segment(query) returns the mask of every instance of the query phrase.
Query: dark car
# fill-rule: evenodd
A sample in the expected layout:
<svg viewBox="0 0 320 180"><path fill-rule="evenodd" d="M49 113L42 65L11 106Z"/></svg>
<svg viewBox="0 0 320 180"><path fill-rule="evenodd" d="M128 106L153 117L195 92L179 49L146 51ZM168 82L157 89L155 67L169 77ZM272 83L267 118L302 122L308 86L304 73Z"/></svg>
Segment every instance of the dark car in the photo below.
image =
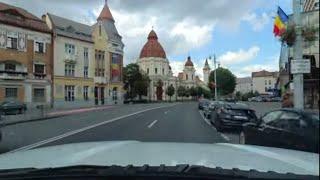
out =
<svg viewBox="0 0 320 180"><path fill-rule="evenodd" d="M205 105L206 107L208 105L210 101L207 99L200 99L198 102L198 108L199 110L203 110Z"/></svg>
<svg viewBox="0 0 320 180"><path fill-rule="evenodd" d="M205 118L210 119L211 117L211 115L212 111L213 111L224 103L223 101L211 101L208 105L204 107L203 112Z"/></svg>
<svg viewBox="0 0 320 180"><path fill-rule="evenodd" d="M240 134L240 144L249 144L293 149L306 151L315 152L319 153L319 114L295 109L280 109L273 111L267 113L259 119L258 123L254 123L252 122L244 124L242 132Z"/></svg>
<svg viewBox="0 0 320 180"><path fill-rule="evenodd" d="M248 106L244 104L240 103L225 103L220 106L214 111L212 111L210 120L215 126L218 131L221 131L226 128L241 128L243 123L252 122L256 122L258 118L257 117L254 110L253 110Z"/></svg>
<svg viewBox="0 0 320 180"><path fill-rule="evenodd" d="M21 114L28 109L27 108L25 104L18 101L12 100L8 100L6 101L5 101L1 103L0 104L0 114L7 115Z"/></svg>

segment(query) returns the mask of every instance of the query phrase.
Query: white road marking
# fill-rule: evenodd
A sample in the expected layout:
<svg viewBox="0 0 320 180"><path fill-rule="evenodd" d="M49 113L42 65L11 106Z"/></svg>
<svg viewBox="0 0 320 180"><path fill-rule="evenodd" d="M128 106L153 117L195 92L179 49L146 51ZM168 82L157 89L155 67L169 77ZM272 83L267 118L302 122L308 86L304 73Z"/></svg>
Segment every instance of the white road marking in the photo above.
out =
<svg viewBox="0 0 320 180"><path fill-rule="evenodd" d="M148 128L151 128L154 124L158 122L158 120L154 120L151 124L148 125Z"/></svg>
<svg viewBox="0 0 320 180"><path fill-rule="evenodd" d="M230 141L230 138L224 134L222 133L219 134L225 139L225 140Z"/></svg>
<svg viewBox="0 0 320 180"><path fill-rule="evenodd" d="M165 111L164 114L166 114L170 111Z"/></svg>
<svg viewBox="0 0 320 180"><path fill-rule="evenodd" d="M215 129L215 127L213 127L209 121L207 120L209 119L206 119L201 111L199 109L199 112L202 118L207 124Z"/></svg>
<svg viewBox="0 0 320 180"><path fill-rule="evenodd" d="M152 108L147 109L143 110L133 113L115 118L95 124L76 130L65 133L58 136L53 137L42 141L18 148L8 152L9 153L17 152L18 151L27 150L47 144L64 138L81 132L109 123L125 118L138 114L148 111L162 108L171 107L179 104L172 104L174 105L167 106L163 106Z"/></svg>

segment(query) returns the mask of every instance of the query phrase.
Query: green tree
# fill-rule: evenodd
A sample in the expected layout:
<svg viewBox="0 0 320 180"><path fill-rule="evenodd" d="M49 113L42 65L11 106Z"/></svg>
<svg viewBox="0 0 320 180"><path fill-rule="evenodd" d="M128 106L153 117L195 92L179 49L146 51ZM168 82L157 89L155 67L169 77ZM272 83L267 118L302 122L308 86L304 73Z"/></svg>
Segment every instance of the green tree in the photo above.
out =
<svg viewBox="0 0 320 180"><path fill-rule="evenodd" d="M186 92L186 88L183 86L179 86L177 90L177 95L180 97L182 97L182 101L184 96L185 96Z"/></svg>
<svg viewBox="0 0 320 180"><path fill-rule="evenodd" d="M126 94L127 99L131 99L136 97L136 94L134 89L134 85L137 80L141 80L142 79L142 75L139 70L139 66L137 64L133 63L129 64L123 68L123 76L124 88L127 92L127 96Z"/></svg>
<svg viewBox="0 0 320 180"><path fill-rule="evenodd" d="M148 88L150 84L150 80L148 76L144 74L141 74L141 78L136 80L134 83L133 90L134 88L134 93L138 95L139 96L139 100L142 100L142 96L144 95L147 96L148 92Z"/></svg>
<svg viewBox="0 0 320 180"><path fill-rule="evenodd" d="M261 94L257 91L255 91L254 94L255 97L260 95Z"/></svg>
<svg viewBox="0 0 320 180"><path fill-rule="evenodd" d="M235 94L237 100L241 100L242 94L240 91L237 91Z"/></svg>
<svg viewBox="0 0 320 180"><path fill-rule="evenodd" d="M167 87L166 94L170 97L170 101L171 103L171 98L174 94L175 92L175 88L171 85Z"/></svg>
<svg viewBox="0 0 320 180"><path fill-rule="evenodd" d="M197 95L197 89L194 87L192 87L189 89L190 95L194 100Z"/></svg>
<svg viewBox="0 0 320 180"><path fill-rule="evenodd" d="M233 93L236 85L236 78L229 70L225 68L220 67L216 70L217 76L217 81L218 82L214 83L214 71L211 72L209 78L210 85L212 83L213 81L214 85L217 85L219 95L227 95ZM211 85L209 87L213 92L214 90L214 86Z"/></svg>

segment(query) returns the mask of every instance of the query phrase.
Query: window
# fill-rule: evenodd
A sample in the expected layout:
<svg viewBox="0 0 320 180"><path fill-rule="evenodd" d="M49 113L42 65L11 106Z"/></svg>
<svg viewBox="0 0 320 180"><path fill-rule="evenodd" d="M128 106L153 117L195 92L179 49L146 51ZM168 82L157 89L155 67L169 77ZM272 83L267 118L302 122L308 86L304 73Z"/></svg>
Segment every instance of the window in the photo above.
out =
<svg viewBox="0 0 320 180"><path fill-rule="evenodd" d="M88 95L89 87L88 86L84 86L83 89L83 96L84 100L87 100L85 101L89 100Z"/></svg>
<svg viewBox="0 0 320 180"><path fill-rule="evenodd" d="M6 63L5 66L5 71L16 71L16 65L14 64Z"/></svg>
<svg viewBox="0 0 320 180"><path fill-rule="evenodd" d="M74 92L75 86L71 86L67 85L65 87L65 101L74 101Z"/></svg>
<svg viewBox="0 0 320 180"><path fill-rule="evenodd" d="M262 117L262 121L267 124L270 125L276 121L278 119L282 112L280 111L272 111L274 112L270 112L266 114Z"/></svg>
<svg viewBox="0 0 320 180"><path fill-rule="evenodd" d="M155 68L155 74L157 74L157 68Z"/></svg>
<svg viewBox="0 0 320 180"><path fill-rule="evenodd" d="M5 91L5 97L8 98L17 98L18 96L18 89L16 88L6 88Z"/></svg>
<svg viewBox="0 0 320 180"><path fill-rule="evenodd" d="M45 74L45 65L41 64L35 64L34 67L34 73L37 74Z"/></svg>
<svg viewBox="0 0 320 180"><path fill-rule="evenodd" d="M186 80L188 80L188 75L186 73Z"/></svg>
<svg viewBox="0 0 320 180"><path fill-rule="evenodd" d="M101 28L101 24L99 24L99 36L101 36L102 29Z"/></svg>
<svg viewBox="0 0 320 180"><path fill-rule="evenodd" d="M45 89L43 88L35 88L33 91L33 102L45 102Z"/></svg>
<svg viewBox="0 0 320 180"><path fill-rule="evenodd" d="M74 55L75 53L75 46L71 44L65 44L65 52L68 54Z"/></svg>
<svg viewBox="0 0 320 180"><path fill-rule="evenodd" d="M40 53L44 53L45 52L44 47L44 43L42 42L37 42L36 40L35 44L34 51Z"/></svg>
<svg viewBox="0 0 320 180"><path fill-rule="evenodd" d="M265 80L265 85L267 85L267 80Z"/></svg>
<svg viewBox="0 0 320 180"><path fill-rule="evenodd" d="M88 78L88 67L84 67L84 78Z"/></svg>
<svg viewBox="0 0 320 180"><path fill-rule="evenodd" d="M65 76L74 76L75 74L75 65L73 64L65 64Z"/></svg>
<svg viewBox="0 0 320 180"><path fill-rule="evenodd" d="M192 74L192 79L193 81L193 77L194 77Z"/></svg>
<svg viewBox="0 0 320 180"><path fill-rule="evenodd" d="M84 48L84 55L83 53L84 57L84 65L87 66L89 65L89 52L88 48Z"/></svg>
<svg viewBox="0 0 320 180"><path fill-rule="evenodd" d="M105 52L103 51L96 50L95 55L95 63L96 61L95 68L95 76L102 77L106 76L105 75L105 61L104 59L105 55L104 57Z"/></svg>
<svg viewBox="0 0 320 180"><path fill-rule="evenodd" d="M7 36L7 48L13 49L17 49L17 42L18 38L13 36Z"/></svg>
<svg viewBox="0 0 320 180"><path fill-rule="evenodd" d="M149 68L147 68L147 74L149 74Z"/></svg>
<svg viewBox="0 0 320 180"><path fill-rule="evenodd" d="M162 74L164 75L164 67L162 70Z"/></svg>
<svg viewBox="0 0 320 180"><path fill-rule="evenodd" d="M271 80L269 80L269 85L271 85Z"/></svg>

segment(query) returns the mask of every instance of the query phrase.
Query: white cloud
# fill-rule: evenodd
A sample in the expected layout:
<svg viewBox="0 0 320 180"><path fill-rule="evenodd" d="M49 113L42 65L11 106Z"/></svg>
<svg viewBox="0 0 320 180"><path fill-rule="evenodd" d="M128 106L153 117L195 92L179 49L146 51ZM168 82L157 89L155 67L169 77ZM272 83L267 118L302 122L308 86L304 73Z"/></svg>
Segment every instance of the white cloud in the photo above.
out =
<svg viewBox="0 0 320 180"><path fill-rule="evenodd" d="M254 72L265 70L268 71L279 71L279 55L276 55L270 58L267 58L265 61L265 63L257 64L252 64L245 66L241 68L236 68L238 67L232 68L231 67L232 72L238 77L244 77L251 76L251 73Z"/></svg>
<svg viewBox="0 0 320 180"><path fill-rule="evenodd" d="M238 50L237 52L229 51L223 54L217 59L222 65L237 64L237 63L249 61L255 58L258 54L260 50L261 49L257 46L253 46L247 50L243 50L243 49Z"/></svg>
<svg viewBox="0 0 320 180"><path fill-rule="evenodd" d="M270 21L271 15L270 17L267 13L263 12L261 16L259 16L255 13L249 13L245 15L242 19L242 20L246 21L251 25L253 30L256 31L261 31Z"/></svg>

